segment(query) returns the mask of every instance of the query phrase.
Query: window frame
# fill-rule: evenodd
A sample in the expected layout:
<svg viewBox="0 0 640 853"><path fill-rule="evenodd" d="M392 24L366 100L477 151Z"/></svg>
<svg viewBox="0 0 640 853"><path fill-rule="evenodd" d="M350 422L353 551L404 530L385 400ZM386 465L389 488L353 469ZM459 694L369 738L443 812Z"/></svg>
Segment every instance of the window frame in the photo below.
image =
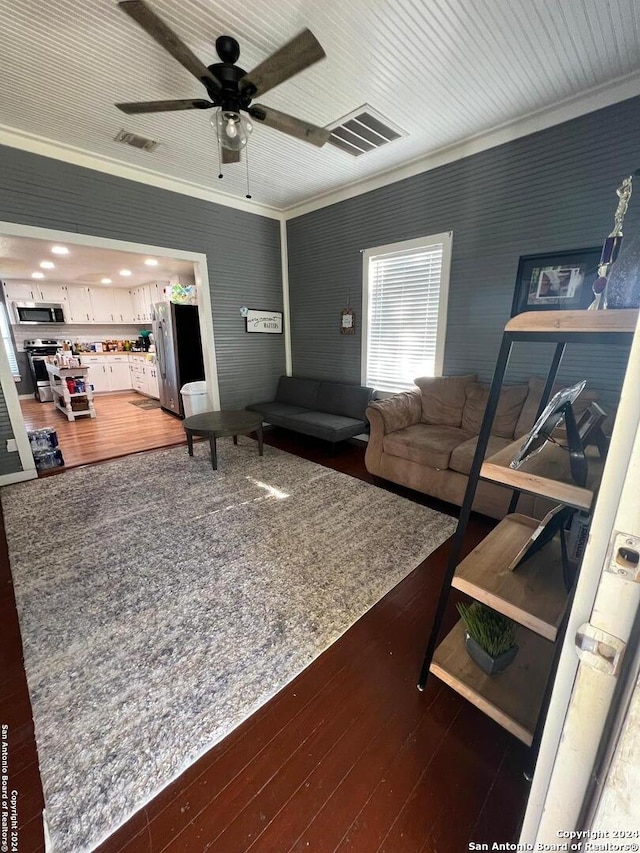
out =
<svg viewBox="0 0 640 853"><path fill-rule="evenodd" d="M441 232L441 233L383 245L363 250L362 289L361 360L361 385L367 385L369 331L371 307L370 300L370 261L380 256L409 252L418 249L427 249L438 244L442 245L442 255L441 276L438 306L438 318L436 334L436 346L434 366L434 376L442 376L446 338L453 231ZM389 396L400 391L376 391L379 397Z"/></svg>

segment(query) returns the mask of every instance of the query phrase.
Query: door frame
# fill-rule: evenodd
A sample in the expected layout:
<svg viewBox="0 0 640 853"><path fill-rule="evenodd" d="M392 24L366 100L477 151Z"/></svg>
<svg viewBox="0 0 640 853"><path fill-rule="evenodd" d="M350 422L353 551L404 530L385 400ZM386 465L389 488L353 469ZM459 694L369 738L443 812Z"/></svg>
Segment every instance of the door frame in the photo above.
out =
<svg viewBox="0 0 640 853"><path fill-rule="evenodd" d="M207 386L209 402L214 410L220 410L220 397L209 276L206 254L177 249L72 232L0 221L0 236L28 237L73 245L78 245L144 254L192 262L194 266L194 273L198 296L200 328L203 352L205 379ZM0 361L0 368L4 367Z"/></svg>

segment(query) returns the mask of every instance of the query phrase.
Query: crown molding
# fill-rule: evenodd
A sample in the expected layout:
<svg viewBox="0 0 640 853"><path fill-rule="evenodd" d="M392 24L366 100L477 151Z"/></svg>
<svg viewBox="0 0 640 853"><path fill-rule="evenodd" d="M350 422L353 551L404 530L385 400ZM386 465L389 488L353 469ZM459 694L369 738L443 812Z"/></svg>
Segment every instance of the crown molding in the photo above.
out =
<svg viewBox="0 0 640 853"><path fill-rule="evenodd" d="M634 72L553 105L531 113L492 129L415 159L398 167L394 167L372 177L365 178L284 209L283 214L286 221L419 174L551 127L640 95L640 72Z"/></svg>
<svg viewBox="0 0 640 853"><path fill-rule="evenodd" d="M61 143L51 139L0 124L0 145L4 145L129 180L197 198L253 214L281 220L282 212L273 207L237 198L228 194L194 183L171 177L144 167L133 166L117 159L95 154L82 148Z"/></svg>

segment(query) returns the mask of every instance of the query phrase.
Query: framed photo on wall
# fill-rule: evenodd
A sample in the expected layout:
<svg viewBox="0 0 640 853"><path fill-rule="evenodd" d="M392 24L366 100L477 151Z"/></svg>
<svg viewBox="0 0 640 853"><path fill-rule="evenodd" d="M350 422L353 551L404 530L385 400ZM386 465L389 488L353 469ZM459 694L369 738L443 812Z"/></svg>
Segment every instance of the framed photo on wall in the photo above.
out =
<svg viewBox="0 0 640 853"><path fill-rule="evenodd" d="M525 256L520 256L512 306L511 317L526 311L555 310L571 310L586 309L593 300L592 286L597 276L598 263L601 255L601 247Z"/></svg>

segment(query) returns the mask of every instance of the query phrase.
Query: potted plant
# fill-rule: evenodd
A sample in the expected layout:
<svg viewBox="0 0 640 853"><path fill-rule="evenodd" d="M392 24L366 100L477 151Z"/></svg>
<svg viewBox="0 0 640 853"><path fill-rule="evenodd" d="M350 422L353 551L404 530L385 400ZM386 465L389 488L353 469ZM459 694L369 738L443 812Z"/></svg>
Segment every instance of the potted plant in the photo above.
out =
<svg viewBox="0 0 640 853"><path fill-rule="evenodd" d="M483 671L490 675L503 671L514 659L518 650L515 640L516 625L513 621L478 602L474 602L470 605L459 603L457 608L466 628L466 636L465 643L468 654Z"/></svg>

